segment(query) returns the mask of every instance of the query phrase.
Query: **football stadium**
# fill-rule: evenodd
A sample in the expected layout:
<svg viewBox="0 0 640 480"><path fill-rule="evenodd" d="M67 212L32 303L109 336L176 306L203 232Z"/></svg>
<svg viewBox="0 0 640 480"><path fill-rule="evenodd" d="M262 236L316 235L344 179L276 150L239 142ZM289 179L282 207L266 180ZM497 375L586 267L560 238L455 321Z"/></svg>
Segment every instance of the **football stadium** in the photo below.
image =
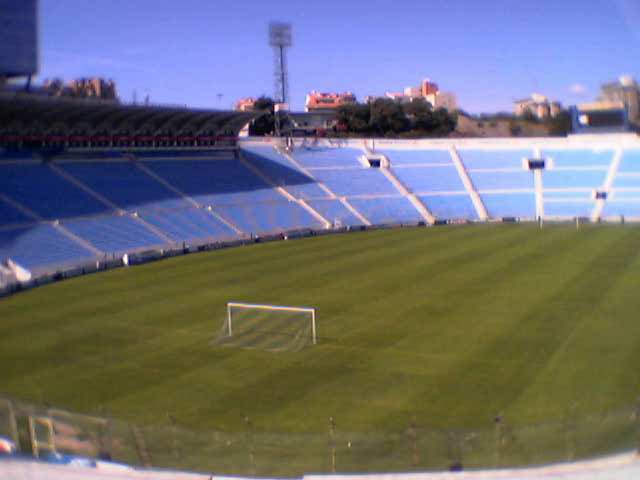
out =
<svg viewBox="0 0 640 480"><path fill-rule="evenodd" d="M584 135L489 138L404 138L309 135L246 135L247 127L267 115L262 110L236 111L53 98L0 89L0 478L317 478L481 478L631 478L640 472L640 325L637 320L640 255L640 136L614 129Z"/></svg>

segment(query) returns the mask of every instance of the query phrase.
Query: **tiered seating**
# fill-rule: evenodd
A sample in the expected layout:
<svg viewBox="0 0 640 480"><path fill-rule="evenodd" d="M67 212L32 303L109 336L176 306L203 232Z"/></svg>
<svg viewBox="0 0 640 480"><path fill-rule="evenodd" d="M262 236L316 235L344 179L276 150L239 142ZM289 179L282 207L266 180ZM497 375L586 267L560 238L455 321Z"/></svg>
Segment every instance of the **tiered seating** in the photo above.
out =
<svg viewBox="0 0 640 480"><path fill-rule="evenodd" d="M134 218L127 216L110 215L64 221L62 225L74 234L88 242L103 252L113 254L142 250L165 244L166 242Z"/></svg>
<svg viewBox="0 0 640 480"><path fill-rule="evenodd" d="M600 169L594 170L560 170L552 169L543 171L542 180L544 190L553 189L595 189L599 188L603 185L607 175L607 166Z"/></svg>
<svg viewBox="0 0 640 480"><path fill-rule="evenodd" d="M272 184L285 188L292 196L304 200L333 225L362 225L361 220L317 183L322 181L335 195L344 196L355 209L374 224L414 224L424 220L401 188L396 188L380 169L364 167L358 159L365 151L353 147L299 148L292 153L302 169L267 145L243 145L240 160L230 152L153 152L137 154L137 164L120 154L107 153L98 159L56 161L57 169L26 157L0 160L0 259L8 257L37 273L93 261L98 257L90 246L109 256L188 242L231 240L245 234L261 235L309 228L320 229L324 226L297 201L288 201ZM533 173L523 169L522 159L534 157L533 149L461 148L458 153L491 218L514 217L531 220L536 214ZM390 159L392 172L408 190L416 195L437 219L477 219L476 209L446 148L414 149L389 148L380 151ZM541 151L542 157L552 159L553 167L541 171L545 217L590 216L598 203L592 197L593 191L603 187L613 156L613 149L571 148ZM623 216L640 218L640 148L625 150L602 214L606 217ZM44 220L60 219L60 227L38 220L21 209L20 204ZM115 213L109 202L120 208L137 212L138 217ZM226 220L241 230L240 234L226 224ZM153 173L172 186L157 180ZM197 208L190 199L200 204Z"/></svg>
<svg viewBox="0 0 640 480"><path fill-rule="evenodd" d="M36 213L46 219L58 219L79 216L84 216L107 212L111 209L100 202L59 175L48 166L43 164L28 162L20 164L0 164L0 191Z"/></svg>
<svg viewBox="0 0 640 480"><path fill-rule="evenodd" d="M216 209L245 233L264 234L282 232L289 230L312 228L322 228L322 224L296 203L281 200L276 202L253 203L249 202L241 204L220 206Z"/></svg>
<svg viewBox="0 0 640 480"><path fill-rule="evenodd" d="M314 170L313 173L318 179L327 185L336 195L353 197L357 196L378 195L386 195L393 196L398 195L398 192L385 176L378 170L364 167L354 167L356 168L338 170L334 169L328 170Z"/></svg>
<svg viewBox="0 0 640 480"><path fill-rule="evenodd" d="M20 265L30 270L36 274L55 270L85 261L89 261L96 256L92 252L63 234L49 224L35 224L30 227L0 230L0 259L10 258Z"/></svg>
<svg viewBox="0 0 640 480"><path fill-rule="evenodd" d="M196 240L229 240L235 236L235 232L217 219L210 213L202 209L191 207L186 209L158 211L150 210L141 213L140 217L147 222L160 230L176 242L190 242Z"/></svg>
<svg viewBox="0 0 640 480"><path fill-rule="evenodd" d="M534 187L533 173L527 170L499 171L490 171L468 170L469 175L476 189L481 193L488 190L532 190Z"/></svg>
<svg viewBox="0 0 640 480"><path fill-rule="evenodd" d="M380 150L389 158L392 172L410 192L416 193L420 199L437 219L472 219L476 218L475 210L452 160L448 150L437 149L419 150L390 150ZM437 195L440 193L456 193L456 195Z"/></svg>
<svg viewBox="0 0 640 480"><path fill-rule="evenodd" d="M347 147L337 147L335 148L300 148L295 150L294 157L303 165L307 168L313 169L320 168L350 167L361 166L357 158L364 155L364 151L360 149Z"/></svg>
<svg viewBox="0 0 640 480"><path fill-rule="evenodd" d="M415 208L407 198L403 197L393 197L391 198L378 198L374 199L360 198L353 198L349 200L351 204L373 224L416 224L424 220Z"/></svg>
<svg viewBox="0 0 640 480"><path fill-rule="evenodd" d="M24 214L9 204L3 201L0 196L0 227L2 227L19 224L32 223L34 220Z"/></svg>
<svg viewBox="0 0 640 480"><path fill-rule="evenodd" d="M603 216L615 216L640 217L640 149L628 149L623 152L617 174L614 180L612 191L609 198L605 204L603 211Z"/></svg>
<svg viewBox="0 0 640 480"><path fill-rule="evenodd" d="M467 193L452 195L436 195L420 196L420 198L432 214L438 219L477 219L477 213L472 201Z"/></svg>
<svg viewBox="0 0 640 480"><path fill-rule="evenodd" d="M144 161L144 165L184 193L190 196L203 205L228 205L278 201L283 198L261 179L250 171L237 160L190 160L158 161L154 160Z"/></svg>
<svg viewBox="0 0 640 480"><path fill-rule="evenodd" d="M382 153L388 158L392 167L399 165L405 166L412 165L452 165L451 157L448 150L433 149L417 150L387 149L377 149L375 153Z"/></svg>
<svg viewBox="0 0 640 480"><path fill-rule="evenodd" d="M545 217L589 217L594 209L595 201L591 198L589 194L582 193L564 192L560 195L556 192L552 194L546 194L543 196L544 202L544 213Z"/></svg>
<svg viewBox="0 0 640 480"><path fill-rule="evenodd" d="M455 167L452 164L447 166L421 167L405 167L401 166L392 168L393 172L396 176L410 191L418 194L423 193L446 192L465 192L465 188Z"/></svg>
<svg viewBox="0 0 640 480"><path fill-rule="evenodd" d="M270 145L261 145L244 148L242 151L244 158L251 163L270 179L277 186L283 187L295 197L305 199L324 198L328 198L327 193L318 186L317 182L299 169L280 154Z"/></svg>
<svg viewBox="0 0 640 480"><path fill-rule="evenodd" d="M541 152L543 158L548 158L552 159L555 167L563 168L582 167L608 167L612 161L613 155L613 150L600 150L578 149L546 149Z"/></svg>
<svg viewBox="0 0 640 480"><path fill-rule="evenodd" d="M518 217L519 218L535 218L535 197L533 193L502 193L498 194L488 193L481 196L490 218Z"/></svg>
<svg viewBox="0 0 640 480"><path fill-rule="evenodd" d="M362 225L362 222L337 199L318 199L314 200L310 200L309 204L325 218L334 225L346 225L357 226Z"/></svg>
<svg viewBox="0 0 640 480"><path fill-rule="evenodd" d="M463 163L468 170L483 169L523 169L523 159L528 159L533 157L533 151L528 149L507 150L495 149L488 150L468 149L457 149L458 153Z"/></svg>
<svg viewBox="0 0 640 480"><path fill-rule="evenodd" d="M58 163L59 167L77 179L121 208L135 210L150 208L157 209L165 209L184 208L190 206L185 200L139 169L132 162L112 161L110 162L74 162Z"/></svg>

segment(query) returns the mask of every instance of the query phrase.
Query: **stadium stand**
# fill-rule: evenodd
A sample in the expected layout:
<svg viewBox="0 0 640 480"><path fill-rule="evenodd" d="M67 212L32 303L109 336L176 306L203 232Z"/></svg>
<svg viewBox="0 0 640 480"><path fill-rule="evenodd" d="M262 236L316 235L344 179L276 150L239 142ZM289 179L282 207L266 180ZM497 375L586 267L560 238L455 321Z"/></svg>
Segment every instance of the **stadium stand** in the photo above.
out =
<svg viewBox="0 0 640 480"><path fill-rule="evenodd" d="M128 216L109 215L64 221L62 225L75 235L83 239L101 251L110 254L119 254L147 249L155 246L160 247L166 242L135 219Z"/></svg>
<svg viewBox="0 0 640 480"><path fill-rule="evenodd" d="M490 219L570 219L577 216L598 219L640 218L640 146L637 139L574 140L570 139L397 141L389 140L298 140L285 144L273 139L248 139L235 144L239 129L259 113L238 113L32 99L16 95L0 97L0 238L0 262L9 259L40 276L122 260L125 254L144 256L148 252L174 252L265 237L365 226L471 221ZM529 159L544 160L542 169L529 171ZM380 165L369 164L372 159L381 159Z"/></svg>
<svg viewBox="0 0 640 480"><path fill-rule="evenodd" d="M176 209L188 207L189 203L139 169L134 162L110 161L90 162L69 161L71 162L56 162L61 169L116 205L120 208L133 211L144 209Z"/></svg>
<svg viewBox="0 0 640 480"><path fill-rule="evenodd" d="M466 219L477 220L477 213L469 196L465 193L452 195L424 195L420 196L421 199L433 214L439 219L466 220Z"/></svg>
<svg viewBox="0 0 640 480"><path fill-rule="evenodd" d="M95 253L87 249L62 233L50 224L43 223L27 227L5 230L0 230L0 250L2 258L10 258L20 265L30 270L33 274L44 273L57 270L74 263L93 260Z"/></svg>
<svg viewBox="0 0 640 480"><path fill-rule="evenodd" d="M350 203L368 219L374 224L386 225L389 224L417 224L423 220L417 211L406 197L390 197L386 198L356 198L350 199Z"/></svg>
<svg viewBox="0 0 640 480"><path fill-rule="evenodd" d="M329 220L334 226L360 226L365 224L357 217L338 199L316 199L309 201L309 204L325 218Z"/></svg>
<svg viewBox="0 0 640 480"><path fill-rule="evenodd" d="M80 216L84 216L108 212L112 209L87 193L83 191L55 172L48 164L27 162L20 164L0 164L0 191L7 198L21 205L41 218L51 220Z"/></svg>

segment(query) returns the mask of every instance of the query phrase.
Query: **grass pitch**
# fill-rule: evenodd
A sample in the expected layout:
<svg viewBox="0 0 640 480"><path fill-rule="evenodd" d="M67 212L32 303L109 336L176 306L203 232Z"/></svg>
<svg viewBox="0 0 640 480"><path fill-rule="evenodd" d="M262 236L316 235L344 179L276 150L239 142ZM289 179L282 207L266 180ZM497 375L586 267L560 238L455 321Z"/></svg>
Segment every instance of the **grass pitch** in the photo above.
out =
<svg viewBox="0 0 640 480"><path fill-rule="evenodd" d="M82 277L0 299L0 393L81 412L104 412L125 420L151 424L165 422L167 412L184 428L242 431L244 415L250 416L257 430L284 432L325 432L330 415L344 431L398 431L415 417L420 424L446 428L486 427L499 412L512 423L523 424L563 418L572 403L580 416L631 405L640 391L640 229L632 226L548 227L540 231L533 225L477 225L364 232L255 245L174 258L159 262ZM280 353L211 346L225 317L225 303L231 301L317 307L319 344L294 353Z"/></svg>

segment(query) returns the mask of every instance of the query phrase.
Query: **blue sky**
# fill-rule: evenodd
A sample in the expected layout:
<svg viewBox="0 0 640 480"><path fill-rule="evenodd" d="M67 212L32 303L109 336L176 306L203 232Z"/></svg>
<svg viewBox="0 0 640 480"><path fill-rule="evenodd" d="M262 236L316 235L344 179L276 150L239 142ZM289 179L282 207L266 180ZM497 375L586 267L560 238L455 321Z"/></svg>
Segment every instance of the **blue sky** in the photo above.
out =
<svg viewBox="0 0 640 480"><path fill-rule="evenodd" d="M302 109L307 91L353 91L361 100L365 95L396 91L430 76L444 90L456 92L461 108L472 112L510 110L512 101L536 91L568 104L595 99L600 84L628 73L640 79L640 0L424 0L420 1L352 0L309 2L302 0L111 0L99 3L85 0L41 0L40 79L57 76L69 79L81 76L104 76L116 80L121 98L129 102L135 89L140 100L148 93L152 102L208 108L229 108L241 96L273 95L273 55L267 43L267 24L271 19L292 22L294 42L289 57L291 108Z"/></svg>

